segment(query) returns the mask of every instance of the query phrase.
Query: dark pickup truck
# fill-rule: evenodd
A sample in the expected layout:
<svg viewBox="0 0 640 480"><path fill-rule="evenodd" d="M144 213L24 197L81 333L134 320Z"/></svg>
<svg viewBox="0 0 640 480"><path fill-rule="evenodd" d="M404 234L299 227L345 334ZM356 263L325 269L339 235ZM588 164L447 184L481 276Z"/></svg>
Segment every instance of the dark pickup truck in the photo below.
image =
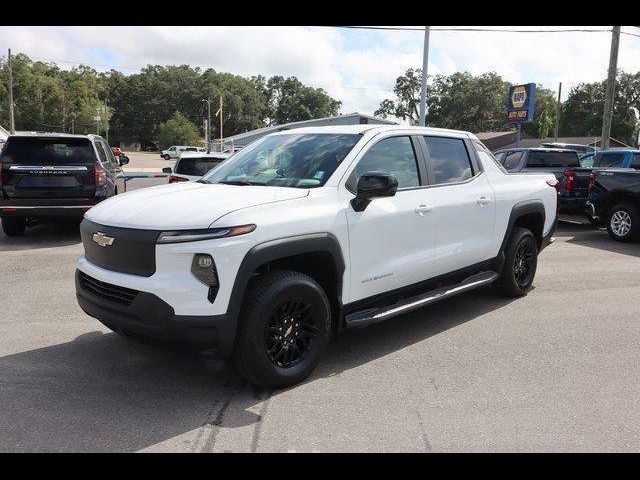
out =
<svg viewBox="0 0 640 480"><path fill-rule="evenodd" d="M586 204L586 214L595 223L604 223L611 237L617 241L626 242L640 238L640 171L620 168L614 168L603 170L594 170L590 175L589 198Z"/></svg>
<svg viewBox="0 0 640 480"><path fill-rule="evenodd" d="M85 211L104 199L126 190L125 178L120 166L128 162L128 158L123 155L116 159L106 141L101 136L25 132L10 136L0 154L0 214L3 230L7 236L23 235L27 221L35 221L47 218L66 217L82 219Z"/></svg>
<svg viewBox="0 0 640 480"><path fill-rule="evenodd" d="M588 194L589 176L592 170L581 168L580 158L576 150L549 148L514 148L496 151L494 155L507 172L512 173L553 173L558 181L557 187L559 194L558 201L559 213L574 215L583 215Z"/></svg>

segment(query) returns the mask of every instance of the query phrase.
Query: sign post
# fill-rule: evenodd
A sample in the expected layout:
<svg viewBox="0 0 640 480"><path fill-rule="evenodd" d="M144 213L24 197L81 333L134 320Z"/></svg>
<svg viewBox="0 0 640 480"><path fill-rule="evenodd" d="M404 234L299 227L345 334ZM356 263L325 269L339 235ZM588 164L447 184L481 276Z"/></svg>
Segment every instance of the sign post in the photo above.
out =
<svg viewBox="0 0 640 480"><path fill-rule="evenodd" d="M516 125L516 147L519 147L521 134L521 127L522 123L533 121L535 112L536 83L530 83L528 84L510 86L507 105L507 119L508 123Z"/></svg>

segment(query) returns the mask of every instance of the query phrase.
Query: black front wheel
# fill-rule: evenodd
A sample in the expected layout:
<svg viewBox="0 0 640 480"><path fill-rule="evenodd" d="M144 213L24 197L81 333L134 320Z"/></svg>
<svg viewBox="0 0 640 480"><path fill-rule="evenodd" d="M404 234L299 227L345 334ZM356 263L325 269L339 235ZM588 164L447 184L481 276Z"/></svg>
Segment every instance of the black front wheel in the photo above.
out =
<svg viewBox="0 0 640 480"><path fill-rule="evenodd" d="M508 244L505 254L505 260L501 274L496 284L501 293L507 296L514 297L525 295L532 284L536 273L538 249L533 234L527 228L516 228L513 233Z"/></svg>
<svg viewBox="0 0 640 480"><path fill-rule="evenodd" d="M26 219L17 217L2 217L2 228L4 232L7 236L20 236L24 234L26 226Z"/></svg>
<svg viewBox="0 0 640 480"><path fill-rule="evenodd" d="M262 386L279 388L299 383L307 377L317 365L323 351L329 342L331 331L331 309L325 293L320 285L312 278L299 272L282 270L277 270L260 275L249 285L239 325L234 350L234 360L239 373L251 382Z"/></svg>

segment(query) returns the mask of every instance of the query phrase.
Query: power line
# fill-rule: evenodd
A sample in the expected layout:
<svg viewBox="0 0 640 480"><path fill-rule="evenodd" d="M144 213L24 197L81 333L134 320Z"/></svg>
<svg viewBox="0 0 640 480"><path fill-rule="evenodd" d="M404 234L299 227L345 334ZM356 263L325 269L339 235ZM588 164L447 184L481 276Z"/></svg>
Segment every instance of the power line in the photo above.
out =
<svg viewBox="0 0 640 480"><path fill-rule="evenodd" d="M611 32L611 29L510 29L488 28L464 28L436 27L432 27L430 31L461 32L491 32L514 33L596 33ZM320 26L326 28L360 29L371 30L396 31L413 31L424 32L424 28L420 28L408 27L404 28L400 27L387 27L365 26Z"/></svg>

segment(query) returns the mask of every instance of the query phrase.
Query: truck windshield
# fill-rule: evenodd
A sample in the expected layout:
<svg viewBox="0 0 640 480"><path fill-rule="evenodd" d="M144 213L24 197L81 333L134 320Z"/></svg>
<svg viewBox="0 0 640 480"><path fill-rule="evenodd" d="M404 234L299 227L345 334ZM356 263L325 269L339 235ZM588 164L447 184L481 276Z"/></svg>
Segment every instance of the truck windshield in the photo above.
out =
<svg viewBox="0 0 640 480"><path fill-rule="evenodd" d="M530 151L527 163L527 167L580 167L579 157L575 151L559 152L547 151L549 152L541 151Z"/></svg>
<svg viewBox="0 0 640 480"><path fill-rule="evenodd" d="M238 185L252 185L306 188L322 187L362 136L356 134L316 134L312 133L300 134L291 133L266 137L243 149L219 167L213 170L200 181L207 183L220 183Z"/></svg>
<svg viewBox="0 0 640 480"><path fill-rule="evenodd" d="M94 152L90 140L83 138L69 138L11 137L4 148L0 161L20 165L39 166L54 165L88 165L94 163Z"/></svg>

